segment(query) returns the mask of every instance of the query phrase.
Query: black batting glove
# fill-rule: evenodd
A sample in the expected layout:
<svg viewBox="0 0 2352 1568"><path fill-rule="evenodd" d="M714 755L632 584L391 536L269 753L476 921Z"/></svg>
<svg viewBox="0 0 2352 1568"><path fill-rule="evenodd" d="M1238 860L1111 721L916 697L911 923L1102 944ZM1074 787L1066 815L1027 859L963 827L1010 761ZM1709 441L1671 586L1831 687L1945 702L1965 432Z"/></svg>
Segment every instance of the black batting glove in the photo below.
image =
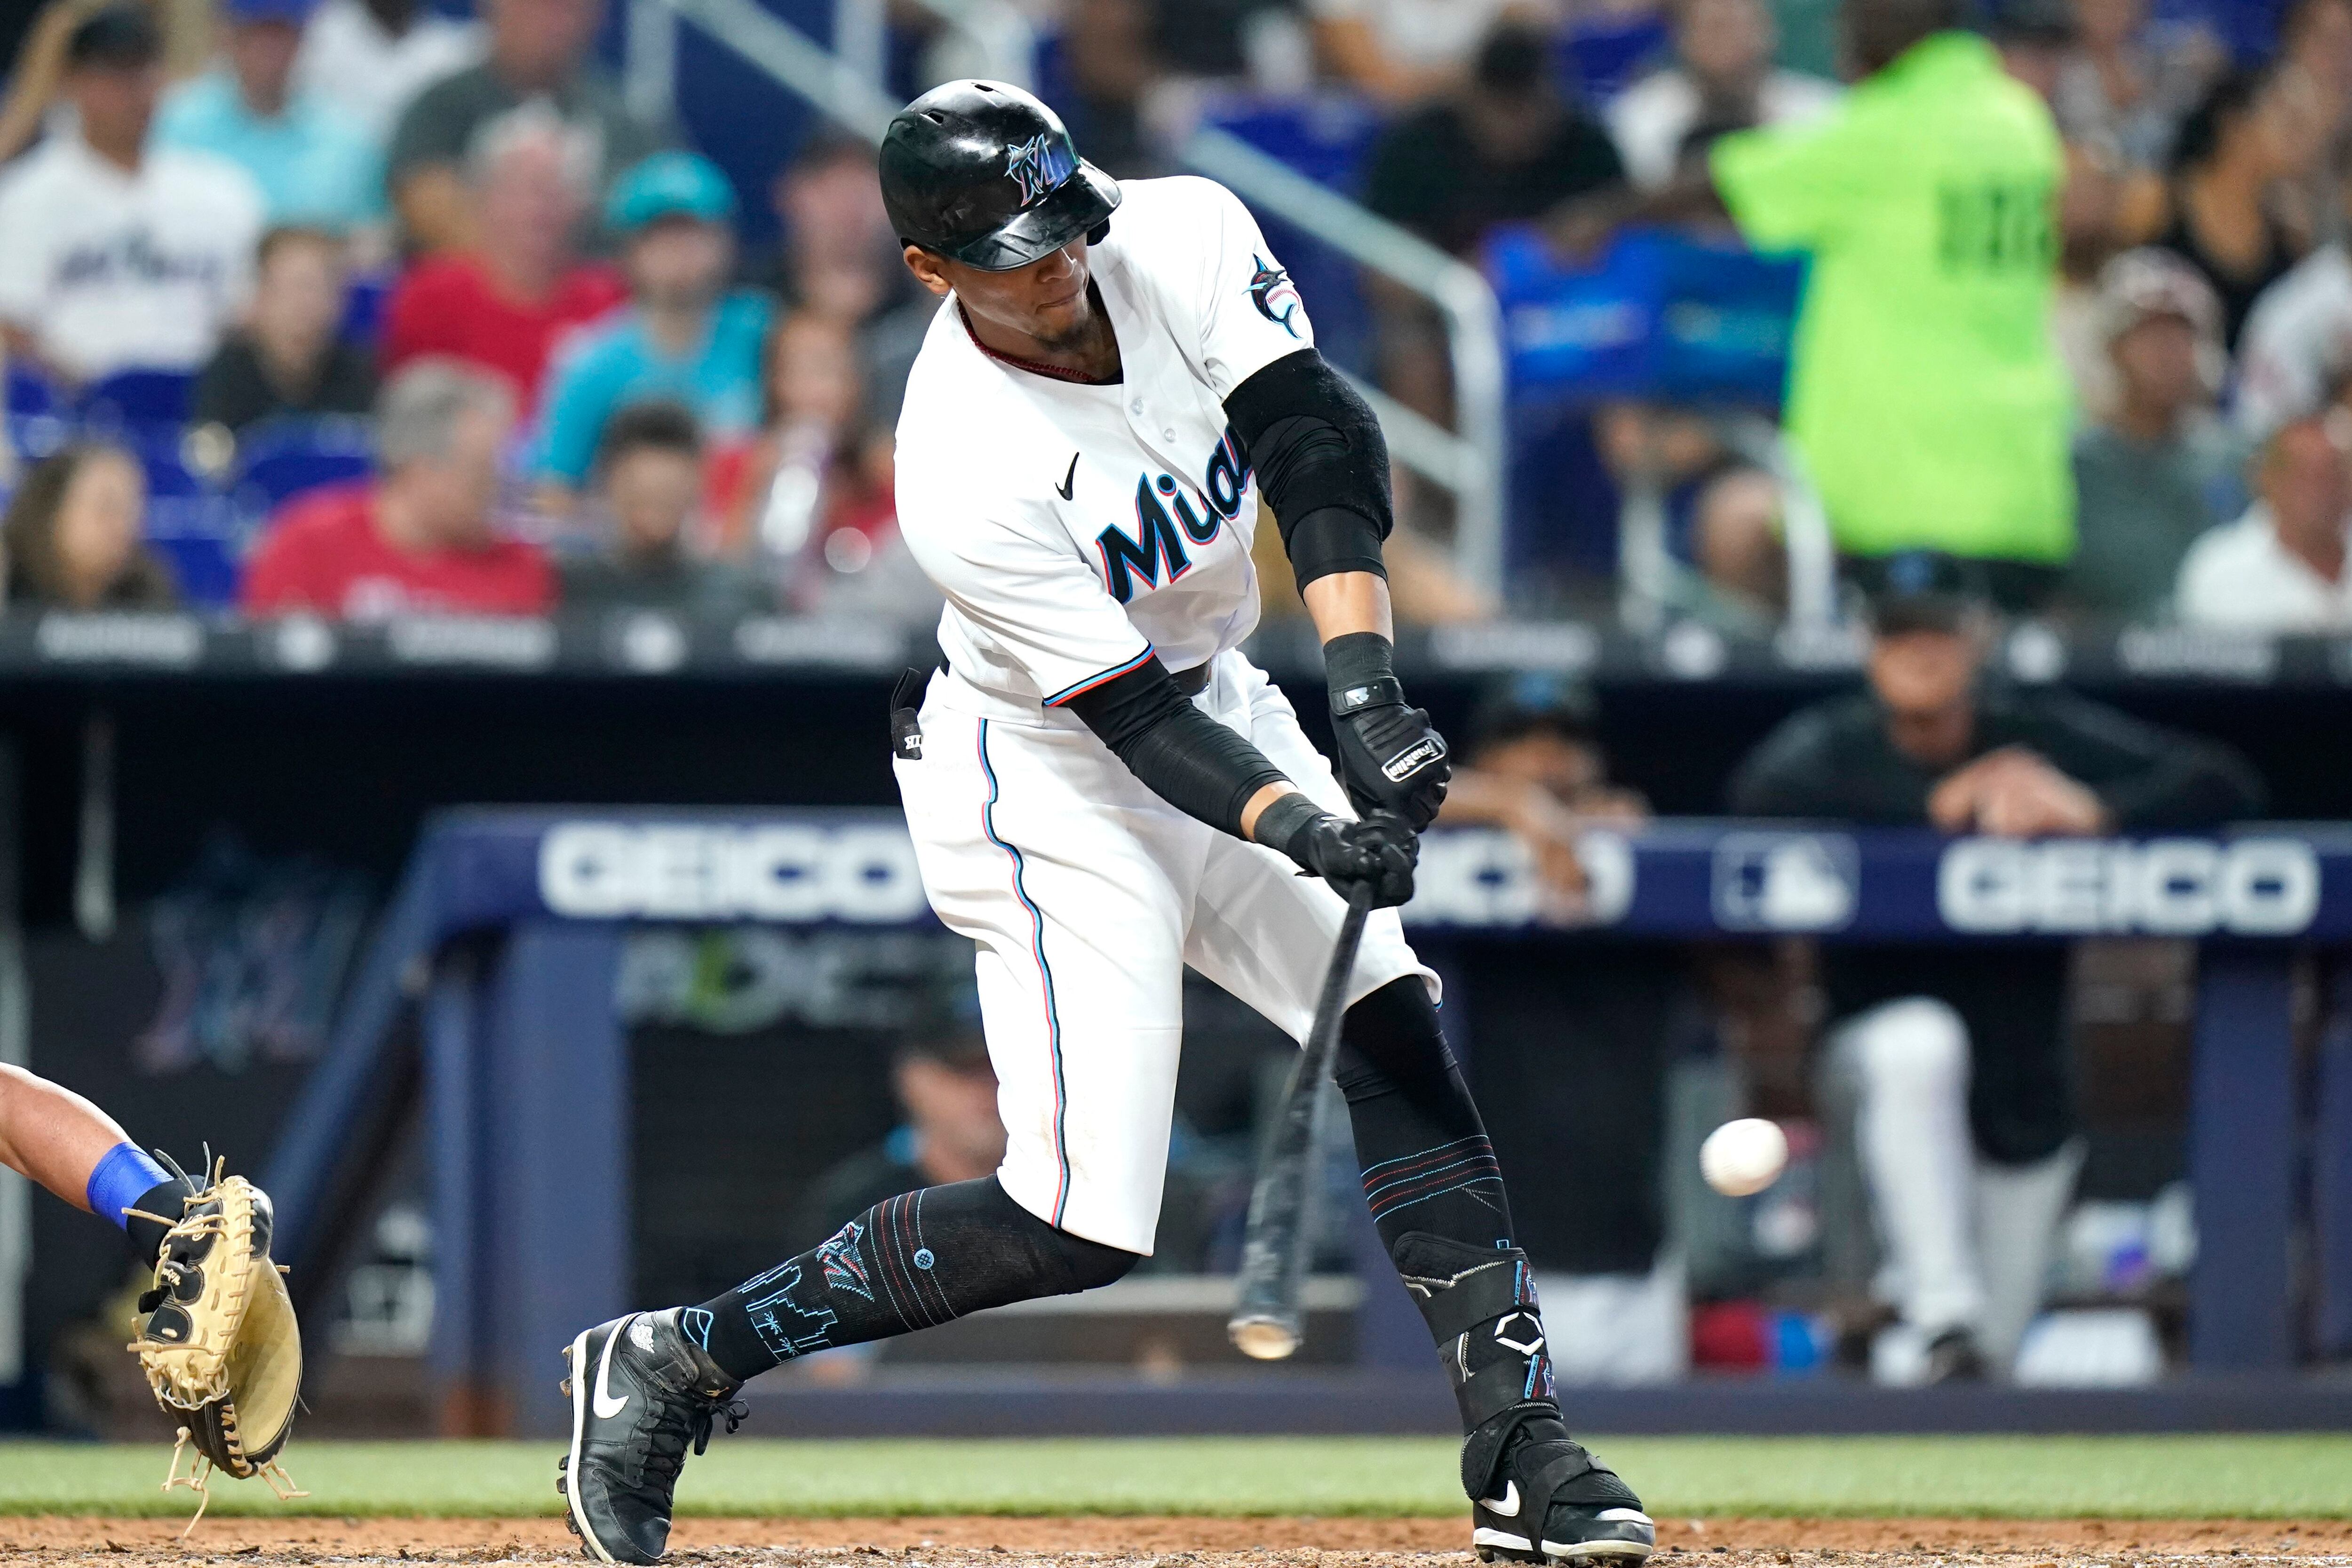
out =
<svg viewBox="0 0 2352 1568"><path fill-rule="evenodd" d="M1374 633L1351 633L1331 639L1325 650L1339 776L1359 813L1368 816L1380 809L1398 814L1417 832L1435 819L1450 783L1451 765L1447 744L1432 726L1426 710L1407 706L1402 686L1392 672L1392 647L1388 639Z"/></svg>
<svg viewBox="0 0 2352 1568"><path fill-rule="evenodd" d="M1285 853L1309 874L1321 878L1345 899L1360 885L1372 889L1371 908L1402 905L1412 898L1419 837L1402 816L1379 811L1360 821L1350 821L1318 807L1301 792L1281 797L1262 813L1254 832L1257 840Z"/></svg>

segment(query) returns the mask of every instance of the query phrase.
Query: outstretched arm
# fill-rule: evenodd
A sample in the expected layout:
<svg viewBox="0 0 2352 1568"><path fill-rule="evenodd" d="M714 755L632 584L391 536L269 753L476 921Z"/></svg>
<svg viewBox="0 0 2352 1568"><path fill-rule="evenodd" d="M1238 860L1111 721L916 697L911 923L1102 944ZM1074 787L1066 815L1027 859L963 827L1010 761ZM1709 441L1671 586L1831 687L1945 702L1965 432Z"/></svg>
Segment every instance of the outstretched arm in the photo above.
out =
<svg viewBox="0 0 2352 1568"><path fill-rule="evenodd" d="M152 1265L168 1222L178 1220L189 1187L131 1142L121 1125L88 1099L18 1067L0 1064L0 1163L20 1173L74 1206L100 1215L125 1231L141 1259ZM135 1209L166 1223L129 1215Z"/></svg>
<svg viewBox="0 0 2352 1568"><path fill-rule="evenodd" d="M0 98L0 163L12 159L37 138L56 99L63 74L67 45L73 29L98 8L90 0L53 0L37 14L24 38L4 98Z"/></svg>
<svg viewBox="0 0 2352 1568"><path fill-rule="evenodd" d="M129 1142L121 1126L88 1099L16 1067L0 1064L0 1163L23 1174L77 1208L91 1209L89 1189L91 1175L111 1150Z"/></svg>

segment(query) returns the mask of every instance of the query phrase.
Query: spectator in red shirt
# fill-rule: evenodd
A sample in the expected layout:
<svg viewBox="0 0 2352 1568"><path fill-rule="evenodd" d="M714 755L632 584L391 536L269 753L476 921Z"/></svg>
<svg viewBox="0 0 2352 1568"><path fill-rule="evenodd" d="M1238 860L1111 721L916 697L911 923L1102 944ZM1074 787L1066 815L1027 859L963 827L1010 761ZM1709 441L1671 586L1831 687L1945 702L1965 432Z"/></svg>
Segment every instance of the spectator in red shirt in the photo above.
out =
<svg viewBox="0 0 2352 1568"><path fill-rule="evenodd" d="M469 163L472 192L481 220L478 249L422 260L404 276L388 303L383 354L388 371L425 356L453 357L497 373L509 384L519 409L530 413L551 351L565 332L604 315L627 300L627 286L616 268L579 259L572 240L585 203L590 174L576 137L551 110L528 105L484 127Z"/></svg>
<svg viewBox="0 0 2352 1568"><path fill-rule="evenodd" d="M539 615L551 610L556 594L551 564L535 545L498 536L492 518L500 489L499 455L512 423L512 399L502 382L449 360L425 360L403 370L388 384L377 408L380 479L369 483L319 491L292 502L277 520L248 566L243 606L256 616L301 611L350 619L381 619L405 614Z"/></svg>

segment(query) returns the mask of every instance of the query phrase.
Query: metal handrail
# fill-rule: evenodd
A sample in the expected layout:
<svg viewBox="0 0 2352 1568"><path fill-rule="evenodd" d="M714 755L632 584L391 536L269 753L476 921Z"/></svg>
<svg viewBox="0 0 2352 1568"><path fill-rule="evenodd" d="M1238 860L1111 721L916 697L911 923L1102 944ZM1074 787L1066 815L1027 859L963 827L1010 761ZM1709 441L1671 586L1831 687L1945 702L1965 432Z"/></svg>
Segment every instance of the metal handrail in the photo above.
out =
<svg viewBox="0 0 2352 1568"><path fill-rule="evenodd" d="M972 73L1026 89L1034 86L1037 37L1026 16L1006 0L907 0L911 5L932 15L966 40L971 50ZM857 3L880 8L882 0L840 0L844 4Z"/></svg>
<svg viewBox="0 0 2352 1568"><path fill-rule="evenodd" d="M1381 420L1396 459L1456 497L1455 553L1458 569L1478 589L1500 596L1507 464L1507 383L1499 303L1479 271L1239 139L1212 127L1194 130L1178 152L1186 164L1433 304L1447 323L1458 431L1451 431L1360 381L1357 384ZM630 0L627 76L631 101L669 105L675 99L675 22L691 20L837 123L877 142L898 107L874 78L872 59L860 64L837 55L751 0ZM1004 79L1025 80L1034 37L1018 11L1002 0L911 0L962 32ZM875 0L838 0L837 19Z"/></svg>
<svg viewBox="0 0 2352 1568"><path fill-rule="evenodd" d="M1782 625L1802 633L1826 631L1838 621L1835 548L1826 511L1792 443L1769 420L1748 413L1717 417L1714 435L1729 451L1769 474L1778 485L1788 597ZM1619 513L1619 616L1623 626L1650 633L1661 629L1677 606L1689 603L1705 583L1701 572L1675 557L1666 545L1666 497L1654 474L1636 473L1620 479L1622 498Z"/></svg>
<svg viewBox="0 0 2352 1568"><path fill-rule="evenodd" d="M675 36L654 42L679 18L694 22L841 126L878 142L899 105L856 68L751 0L631 0L626 72L631 97L659 90L665 108L675 101Z"/></svg>
<svg viewBox="0 0 2352 1568"><path fill-rule="evenodd" d="M835 0L832 22L832 51L861 79L879 89L885 88L888 61L887 9L886 0Z"/></svg>
<svg viewBox="0 0 2352 1568"><path fill-rule="evenodd" d="M1179 150L1185 163L1368 268L1431 301L1446 320L1459 433L1450 431L1384 397L1375 404L1399 459L1456 494L1456 566L1474 585L1499 597L1502 589L1503 514L1507 492L1508 439L1506 369L1499 301L1481 272L1226 132L1202 126Z"/></svg>

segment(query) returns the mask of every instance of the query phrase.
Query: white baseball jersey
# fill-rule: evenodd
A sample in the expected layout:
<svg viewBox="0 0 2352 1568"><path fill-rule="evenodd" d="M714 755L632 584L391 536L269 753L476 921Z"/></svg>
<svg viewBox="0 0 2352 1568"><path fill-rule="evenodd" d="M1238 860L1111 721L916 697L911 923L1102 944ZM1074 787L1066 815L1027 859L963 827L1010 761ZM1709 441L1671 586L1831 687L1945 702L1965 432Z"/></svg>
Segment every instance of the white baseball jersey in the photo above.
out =
<svg viewBox="0 0 2352 1568"><path fill-rule="evenodd" d="M981 350L952 298L937 315L911 374L897 441L901 533L947 599L939 634L950 667L934 677L921 712L921 754L894 763L928 894L942 921L978 943L978 984L1008 1149L997 1175L1012 1198L1051 1225L1139 1254L1153 1250L1182 1026L1181 973L1188 963L1298 1038L1307 1032L1345 906L1277 852L1208 827L1155 795L1064 704L1157 654L1172 671L1212 666L1195 705L1251 741L1326 809L1349 814L1345 793L1305 737L1285 696L1237 650L1259 614L1250 549L1258 502L1239 440L1228 432L1223 398L1264 365L1313 343L1304 308L1246 208L1210 181L1127 181L1106 242L1090 250L1093 277L1121 350L1119 384L1083 385ZM1407 973L1437 989L1391 909L1372 915L1350 980L1349 1003Z"/></svg>
<svg viewBox="0 0 2352 1568"><path fill-rule="evenodd" d="M1122 380L1087 385L1019 368L981 349L952 299L938 312L911 373L897 435L898 524L915 556L947 597L939 638L975 713L1029 721L1157 653L1170 669L1189 669L1239 644L1255 626L1259 600L1250 553L1258 505L1246 458L1228 430L1223 398L1265 364L1313 344L1307 315L1246 208L1224 188L1200 177L1126 182L1105 243L1090 250L1094 282L1120 343Z"/></svg>

